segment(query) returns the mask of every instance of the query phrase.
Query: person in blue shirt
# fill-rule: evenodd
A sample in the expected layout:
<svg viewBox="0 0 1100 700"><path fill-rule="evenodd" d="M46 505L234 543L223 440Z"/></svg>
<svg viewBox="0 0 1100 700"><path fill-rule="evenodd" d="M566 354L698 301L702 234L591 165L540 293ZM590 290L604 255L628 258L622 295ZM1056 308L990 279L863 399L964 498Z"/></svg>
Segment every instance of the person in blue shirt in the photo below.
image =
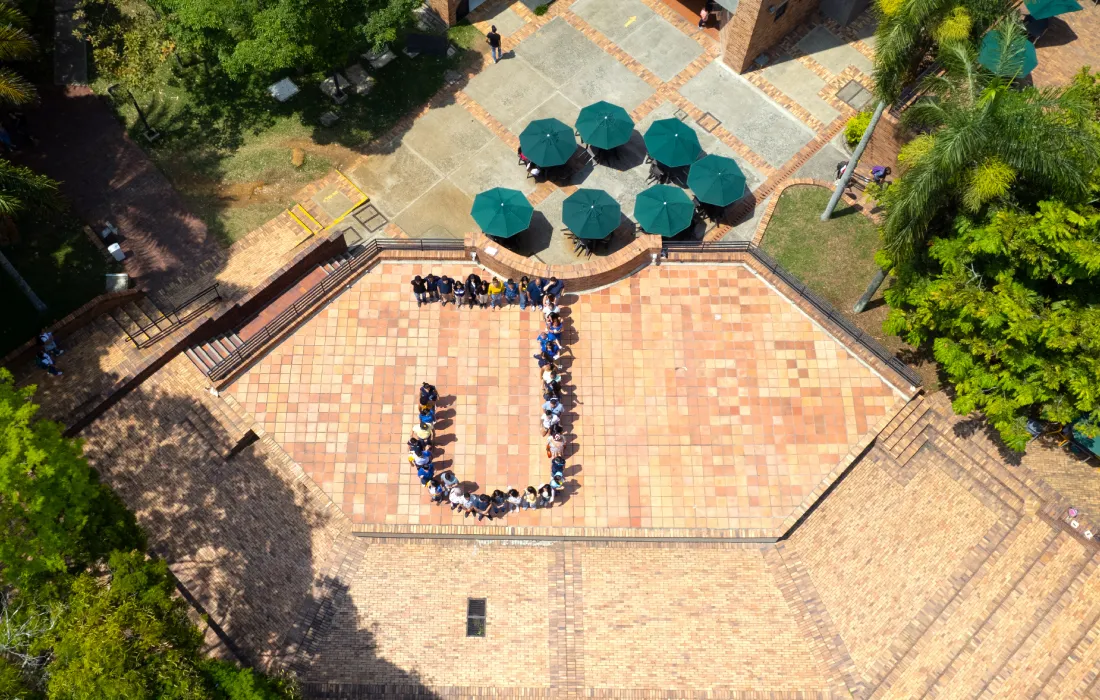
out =
<svg viewBox="0 0 1100 700"><path fill-rule="evenodd" d="M434 426L435 416L435 411L434 406L426 405L420 405L418 417L421 424L424 424L430 427Z"/></svg>
<svg viewBox="0 0 1100 700"><path fill-rule="evenodd" d="M543 283L542 288L545 294L558 298L559 298L564 291L564 282L552 276L549 280L539 280Z"/></svg>
<svg viewBox="0 0 1100 700"><path fill-rule="evenodd" d="M509 278L504 285L504 295L508 304L515 304L519 295L519 287L513 279Z"/></svg>
<svg viewBox="0 0 1100 700"><path fill-rule="evenodd" d="M536 310L541 311L542 298L543 296L541 288L536 281L528 282L527 290L530 305Z"/></svg>
<svg viewBox="0 0 1100 700"><path fill-rule="evenodd" d="M551 464L551 474L554 479L564 479L565 458L560 456L552 459Z"/></svg>
<svg viewBox="0 0 1100 700"><path fill-rule="evenodd" d="M427 485L429 481L431 481L434 476L434 466L430 461L426 464L418 467L417 474L420 479L422 485Z"/></svg>
<svg viewBox="0 0 1100 700"><path fill-rule="evenodd" d="M560 338L563 328L563 323L560 315L554 313L547 320L547 334L550 340L556 342L560 342Z"/></svg>
<svg viewBox="0 0 1100 700"><path fill-rule="evenodd" d="M564 406L558 398L552 394L546 394L545 397L547 399L542 406L543 412L549 412L560 417L564 409Z"/></svg>

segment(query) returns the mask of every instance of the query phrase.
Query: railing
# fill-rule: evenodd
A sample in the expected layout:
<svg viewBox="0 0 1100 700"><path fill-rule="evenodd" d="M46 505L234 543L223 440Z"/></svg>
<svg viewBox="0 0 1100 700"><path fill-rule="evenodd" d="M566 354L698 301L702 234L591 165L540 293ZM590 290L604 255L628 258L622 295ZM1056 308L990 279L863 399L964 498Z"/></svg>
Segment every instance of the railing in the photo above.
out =
<svg viewBox="0 0 1100 700"><path fill-rule="evenodd" d="M819 296L793 275L787 271L773 258L758 247L747 241L720 241L705 243L689 241L665 241L662 254L666 257L671 252L697 253L722 252L743 252L750 255L794 290L817 311L827 318L879 360L903 377L911 384L919 387L922 382L919 374L887 350L875 339L856 327L828 301Z"/></svg>
<svg viewBox="0 0 1100 700"><path fill-rule="evenodd" d="M276 338L299 318L310 311L317 303L331 292L347 284L349 280L386 250L425 251L464 251L464 241L460 239L415 239L405 240L378 239L349 250L352 254L348 261L318 283L290 306L267 323L209 371L211 381L218 381L227 377L248 361L251 356Z"/></svg>
<svg viewBox="0 0 1100 700"><path fill-rule="evenodd" d="M135 333L127 332L128 337L139 348L149 347L222 299L217 282L197 293L168 312L161 312L159 317L151 320L148 324L140 325ZM168 328L160 329L161 322L169 323ZM140 335L145 335L145 339L139 339ZM194 308L187 309L194 305Z"/></svg>

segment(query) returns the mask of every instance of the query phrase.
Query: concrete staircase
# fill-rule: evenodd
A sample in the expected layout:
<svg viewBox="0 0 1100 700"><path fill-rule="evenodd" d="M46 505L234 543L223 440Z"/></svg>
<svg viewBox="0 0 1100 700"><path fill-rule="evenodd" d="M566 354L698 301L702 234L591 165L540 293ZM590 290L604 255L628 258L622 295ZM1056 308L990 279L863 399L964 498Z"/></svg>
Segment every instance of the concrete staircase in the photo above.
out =
<svg viewBox="0 0 1100 700"><path fill-rule="evenodd" d="M166 332L179 325L169 318L167 314L153 301L146 296L135 302L131 302L110 311L109 316L128 336L139 348L154 342Z"/></svg>
<svg viewBox="0 0 1100 700"><path fill-rule="evenodd" d="M207 373L244 343L236 332L229 332L185 349L185 354L205 375Z"/></svg>
<svg viewBox="0 0 1100 700"><path fill-rule="evenodd" d="M186 349L185 354L206 376L217 365L243 344L243 341L236 331L232 331ZM349 264L354 257L355 250L348 250L320 264L302 279L307 285L314 284L325 277L335 274L339 269ZM266 313L288 307L302 294L301 281L269 305L260 315L261 321Z"/></svg>
<svg viewBox="0 0 1100 700"><path fill-rule="evenodd" d="M864 670L869 679L866 698L982 698L1087 697L1098 692L1097 675L1100 670L1100 547L1051 514L1055 494L1025 469L1011 467L984 448L977 439L959 436L953 428L960 422L942 395L911 402L880 437L876 450L882 467L913 471L909 463L927 465L914 457L923 449L931 449L949 459L938 468L958 470L974 488L988 492L986 503L1010 527L984 558L979 557L944 584L891 647L893 665Z"/></svg>

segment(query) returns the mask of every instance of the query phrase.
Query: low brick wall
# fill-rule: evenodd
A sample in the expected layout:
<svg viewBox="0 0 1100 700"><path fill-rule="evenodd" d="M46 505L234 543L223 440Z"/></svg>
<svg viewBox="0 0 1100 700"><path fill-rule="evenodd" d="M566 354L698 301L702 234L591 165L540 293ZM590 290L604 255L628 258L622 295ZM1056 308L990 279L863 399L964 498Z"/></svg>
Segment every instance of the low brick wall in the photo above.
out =
<svg viewBox="0 0 1100 700"><path fill-rule="evenodd" d="M466 235L466 250L468 254L476 254L479 263L502 277L518 280L521 276L536 277L555 277L566 283L566 288L571 291L582 291L602 286L624 278L643 266L652 263L655 256L660 256L662 248L662 238L656 235L642 234L626 247L608 256L594 256L585 262L573 265L547 265L507 250L481 233L474 233Z"/></svg>
<svg viewBox="0 0 1100 700"><path fill-rule="evenodd" d="M86 325L99 316L129 302L141 300L146 294L144 290L136 288L118 292L105 293L93 299L48 327L58 340L63 342L66 335ZM27 360L37 349L38 343L37 335L0 359L0 366L11 366Z"/></svg>

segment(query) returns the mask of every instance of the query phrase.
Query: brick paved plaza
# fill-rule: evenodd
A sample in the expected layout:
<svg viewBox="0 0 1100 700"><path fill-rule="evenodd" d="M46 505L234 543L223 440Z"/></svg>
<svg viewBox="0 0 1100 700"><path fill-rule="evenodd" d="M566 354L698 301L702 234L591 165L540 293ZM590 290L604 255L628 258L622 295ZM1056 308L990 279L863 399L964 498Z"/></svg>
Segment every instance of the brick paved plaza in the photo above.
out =
<svg viewBox="0 0 1100 700"><path fill-rule="evenodd" d="M47 384L31 366L16 368L21 384L38 381L42 415L60 420L83 440L87 459L133 511L193 604L211 654L298 675L307 698L829 698L1100 698L1100 548L1097 544L1100 472L1068 462L1063 451L1036 440L1019 460L990 440L981 419L955 417L944 393L922 395L745 252L661 253L642 236L614 254L581 261L561 244L560 202L579 185L604 188L629 211L645 176L641 162L576 171L569 182L534 183L515 164L516 136L529 119L554 115L570 123L584 103L605 97L630 109L640 132L656 118L679 117L696 129L705 151L735 156L748 177L743 224L711 228L706 237L752 240L770 197L793 178L828 179L842 152L835 140L853 107L839 99L869 85L873 21L866 15L844 29L816 16L774 46L768 66L737 75L722 66L716 38L656 0L558 0L540 17L529 2L488 1L469 17L479 29L498 24L507 58L494 66L484 50L469 70L349 167L303 189L294 208L219 254L163 283L153 299L170 307L217 280L224 295L218 312L149 347L136 348L108 315L72 335L63 378ZM494 269L563 270L584 281L565 297L566 490L553 507L480 524L432 504L404 458L419 382L434 382L442 394L437 463L480 490L542 484L550 478L536 415L542 398L533 354L543 318L532 311L416 307L407 282L416 273L489 276L471 257ZM181 337L205 344L238 332L245 342L333 275L347 225L350 239L466 237L465 247L382 255L328 288L293 327L259 348L239 376L217 380L179 351ZM518 187L536 207L539 237L524 253L492 255L466 215L475 192L494 186ZM1069 18L1081 44L1041 44L1040 83L1067 76L1099 15L1092 5ZM485 637L466 636L468 599L486 600ZM369 221L343 215L366 195L377 212Z"/></svg>
<svg viewBox="0 0 1100 700"><path fill-rule="evenodd" d="M906 401L901 393L744 265L650 267L631 278L595 292L567 295L565 417L569 440L566 498L552 509L509 516L506 525L597 529L705 530L726 536L776 537L820 494L820 488ZM405 457L422 380L438 385L441 396L438 464L483 491L547 483L550 472L538 421L543 400L534 339L544 327L541 313L415 305L407 281L432 268L386 263L370 272L230 387L230 391L357 525L460 525L464 518L432 504ZM450 265L432 271L457 277L484 271L469 265Z"/></svg>

